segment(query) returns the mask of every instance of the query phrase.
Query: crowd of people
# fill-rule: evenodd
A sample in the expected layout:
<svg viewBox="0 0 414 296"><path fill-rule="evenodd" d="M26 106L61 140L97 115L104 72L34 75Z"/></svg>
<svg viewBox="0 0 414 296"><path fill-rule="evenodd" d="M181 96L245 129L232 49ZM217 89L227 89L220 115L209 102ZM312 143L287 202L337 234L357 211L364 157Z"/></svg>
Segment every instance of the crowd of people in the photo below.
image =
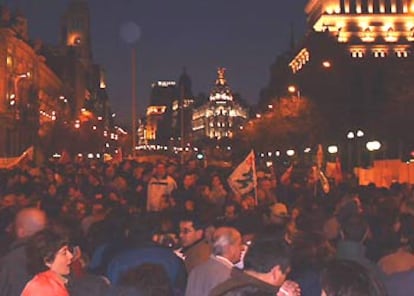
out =
<svg viewBox="0 0 414 296"><path fill-rule="evenodd" d="M372 185L363 187L356 185L353 179L348 178L333 186L329 193L322 191L318 179L294 176L292 168L282 175L258 167L257 191L242 196L232 191L225 180L231 171L220 168L202 168L197 161L190 161L182 166L171 160L165 162L141 163L131 160L114 163L81 160L63 163L51 161L39 167L28 164L17 168L0 171L0 296L118 295L227 296L233 295L376 296L388 295L397 296L412 295L414 285L414 195L409 185L396 183L389 188L378 188Z"/></svg>

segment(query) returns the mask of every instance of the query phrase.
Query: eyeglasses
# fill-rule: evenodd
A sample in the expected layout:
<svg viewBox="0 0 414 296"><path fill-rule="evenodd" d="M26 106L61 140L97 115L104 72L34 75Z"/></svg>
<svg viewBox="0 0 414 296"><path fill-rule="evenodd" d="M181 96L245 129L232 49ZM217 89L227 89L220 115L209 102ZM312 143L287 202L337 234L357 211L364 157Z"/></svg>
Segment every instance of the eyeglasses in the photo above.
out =
<svg viewBox="0 0 414 296"><path fill-rule="evenodd" d="M194 230L186 228L183 228L182 230L181 228L179 232L183 234L187 234L193 232Z"/></svg>

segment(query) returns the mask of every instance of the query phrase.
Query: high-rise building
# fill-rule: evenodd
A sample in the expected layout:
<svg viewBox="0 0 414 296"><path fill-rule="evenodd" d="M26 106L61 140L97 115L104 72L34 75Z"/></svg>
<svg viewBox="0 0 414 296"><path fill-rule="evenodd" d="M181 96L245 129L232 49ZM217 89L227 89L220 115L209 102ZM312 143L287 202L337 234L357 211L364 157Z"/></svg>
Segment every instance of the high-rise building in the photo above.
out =
<svg viewBox="0 0 414 296"><path fill-rule="evenodd" d="M232 90L227 83L225 76L225 68L218 68L218 76L215 85L210 93L209 102L194 110L192 120L193 138L196 139L208 138L213 139L232 138L235 130L240 128L248 118L248 111L237 102L233 98Z"/></svg>
<svg viewBox="0 0 414 296"><path fill-rule="evenodd" d="M171 137L172 142L177 144L181 143L181 137L183 137L183 143L191 140L192 129L191 125L192 115L195 99L192 92L192 83L191 79L187 73L185 68L179 79L178 84L178 97L173 101L172 108L172 129L173 129Z"/></svg>

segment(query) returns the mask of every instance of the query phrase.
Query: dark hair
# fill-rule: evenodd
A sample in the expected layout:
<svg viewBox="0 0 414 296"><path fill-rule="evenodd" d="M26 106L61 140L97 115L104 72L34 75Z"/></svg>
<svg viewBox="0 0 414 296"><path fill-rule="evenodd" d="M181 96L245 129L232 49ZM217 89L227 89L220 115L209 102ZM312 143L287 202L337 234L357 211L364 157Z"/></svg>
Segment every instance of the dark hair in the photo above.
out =
<svg viewBox="0 0 414 296"><path fill-rule="evenodd" d="M142 296L166 296L173 295L173 291L171 283L167 273L162 265L149 263L144 263L133 269L129 270L122 274L120 281L120 285L126 286L133 287L142 292Z"/></svg>
<svg viewBox="0 0 414 296"><path fill-rule="evenodd" d="M180 218L180 222L192 222L194 230L202 230L206 227L205 226L200 219L199 216L194 214L188 213Z"/></svg>
<svg viewBox="0 0 414 296"><path fill-rule="evenodd" d="M262 240L260 241L255 241L249 248L244 259L245 267L247 269L252 270L257 272L266 273L272 270L272 268L278 265L280 266L280 270L285 274L291 265L290 254L288 247L285 243L281 241L276 241Z"/></svg>
<svg viewBox="0 0 414 296"><path fill-rule="evenodd" d="M321 286L327 296L386 296L387 294L384 287L378 279L376 279L372 273L361 265L353 261L345 260L336 260L330 262L322 272L321 275Z"/></svg>
<svg viewBox="0 0 414 296"><path fill-rule="evenodd" d="M64 246L68 245L69 243L68 239L64 236L50 229L45 229L38 232L31 238L26 246L27 264L28 271L33 275L48 269L45 263L50 263L54 261L56 253Z"/></svg>

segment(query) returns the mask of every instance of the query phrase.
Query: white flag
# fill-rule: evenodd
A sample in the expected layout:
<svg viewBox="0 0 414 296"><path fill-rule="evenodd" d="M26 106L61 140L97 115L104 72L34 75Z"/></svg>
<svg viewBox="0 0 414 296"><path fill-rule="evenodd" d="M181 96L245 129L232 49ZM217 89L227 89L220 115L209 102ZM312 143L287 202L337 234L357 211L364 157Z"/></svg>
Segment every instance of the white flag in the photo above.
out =
<svg viewBox="0 0 414 296"><path fill-rule="evenodd" d="M228 178L228 183L234 192L239 193L237 194L243 195L248 193L255 189L257 185L257 180L255 162L255 155L253 149L243 162L238 165L238 166Z"/></svg>

